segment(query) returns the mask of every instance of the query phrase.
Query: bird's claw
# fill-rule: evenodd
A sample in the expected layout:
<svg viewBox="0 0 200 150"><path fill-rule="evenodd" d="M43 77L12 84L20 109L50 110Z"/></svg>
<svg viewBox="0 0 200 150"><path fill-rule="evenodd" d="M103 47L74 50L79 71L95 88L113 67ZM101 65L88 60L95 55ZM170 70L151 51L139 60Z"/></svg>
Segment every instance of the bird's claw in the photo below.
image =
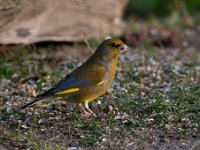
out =
<svg viewBox="0 0 200 150"><path fill-rule="evenodd" d="M81 113L81 117L84 118L96 118L98 116L94 113L92 113L85 111Z"/></svg>

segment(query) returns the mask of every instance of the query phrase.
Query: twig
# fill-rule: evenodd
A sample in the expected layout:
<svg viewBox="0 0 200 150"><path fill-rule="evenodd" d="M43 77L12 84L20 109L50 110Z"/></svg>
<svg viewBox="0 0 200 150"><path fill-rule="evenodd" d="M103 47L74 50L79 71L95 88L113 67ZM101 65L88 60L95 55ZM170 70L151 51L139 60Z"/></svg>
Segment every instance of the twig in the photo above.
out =
<svg viewBox="0 0 200 150"><path fill-rule="evenodd" d="M20 86L29 80L37 80L42 76L39 74L34 74L32 75L31 75L25 78L21 78L19 81L15 86L16 88L20 88Z"/></svg>
<svg viewBox="0 0 200 150"><path fill-rule="evenodd" d="M29 80L36 80L40 78L41 76L38 74L35 74L31 75L25 78L21 78L19 82L17 83L22 83L22 84L28 81Z"/></svg>
<svg viewBox="0 0 200 150"><path fill-rule="evenodd" d="M87 34L85 33L84 32L83 39L87 46L89 50L93 53L94 53L94 52L91 47L88 41Z"/></svg>

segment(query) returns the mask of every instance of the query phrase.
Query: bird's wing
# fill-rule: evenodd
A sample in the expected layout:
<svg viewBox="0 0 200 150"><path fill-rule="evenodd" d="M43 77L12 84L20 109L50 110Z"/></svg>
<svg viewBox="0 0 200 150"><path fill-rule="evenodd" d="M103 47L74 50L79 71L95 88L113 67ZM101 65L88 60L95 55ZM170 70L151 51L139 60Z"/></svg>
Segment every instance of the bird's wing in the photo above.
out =
<svg viewBox="0 0 200 150"><path fill-rule="evenodd" d="M58 82L54 87L49 90L45 92L40 95L37 96L37 98L42 98L47 96L58 95L58 96L60 95L67 94L80 91L88 88L91 87L95 86L96 84L90 81L86 80L80 79L71 75L69 75L67 76Z"/></svg>
<svg viewBox="0 0 200 150"><path fill-rule="evenodd" d="M104 81L103 80L105 73L105 68L97 62L95 62L93 60L89 60L84 64L79 67L70 74L68 75L57 83L53 88L40 95L37 96L37 98L42 98L47 96L56 95L60 95L67 94L80 91L89 88L96 87L94 86L103 84ZM91 61L92 61L95 63L89 62Z"/></svg>

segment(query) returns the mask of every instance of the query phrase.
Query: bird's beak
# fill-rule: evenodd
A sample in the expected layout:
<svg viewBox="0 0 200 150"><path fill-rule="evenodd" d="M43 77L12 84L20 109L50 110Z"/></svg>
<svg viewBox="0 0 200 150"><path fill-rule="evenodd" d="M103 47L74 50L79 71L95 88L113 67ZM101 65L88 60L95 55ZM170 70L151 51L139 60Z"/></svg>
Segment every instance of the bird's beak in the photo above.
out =
<svg viewBox="0 0 200 150"><path fill-rule="evenodd" d="M129 51L129 47L125 44L124 44L120 46L119 49L119 53L124 53Z"/></svg>

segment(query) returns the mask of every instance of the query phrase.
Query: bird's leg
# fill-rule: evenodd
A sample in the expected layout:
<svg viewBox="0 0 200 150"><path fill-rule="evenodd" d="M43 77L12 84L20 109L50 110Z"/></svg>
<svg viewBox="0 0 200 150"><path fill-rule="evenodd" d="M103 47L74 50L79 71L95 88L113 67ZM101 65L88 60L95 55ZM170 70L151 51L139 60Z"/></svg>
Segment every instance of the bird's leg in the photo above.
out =
<svg viewBox="0 0 200 150"><path fill-rule="evenodd" d="M89 107L88 102L84 102L84 107L87 111L91 113L91 114L94 113Z"/></svg>
<svg viewBox="0 0 200 150"><path fill-rule="evenodd" d="M83 106L82 103L79 103L78 106L79 110L83 113L88 113Z"/></svg>
<svg viewBox="0 0 200 150"><path fill-rule="evenodd" d="M86 110L82 103L80 103L79 102L78 107L81 112L81 116L84 118L88 118L91 117L91 113L87 111Z"/></svg>
<svg viewBox="0 0 200 150"><path fill-rule="evenodd" d="M88 102L84 102L84 108L91 114L92 114L93 117L97 117L97 116L89 107Z"/></svg>

